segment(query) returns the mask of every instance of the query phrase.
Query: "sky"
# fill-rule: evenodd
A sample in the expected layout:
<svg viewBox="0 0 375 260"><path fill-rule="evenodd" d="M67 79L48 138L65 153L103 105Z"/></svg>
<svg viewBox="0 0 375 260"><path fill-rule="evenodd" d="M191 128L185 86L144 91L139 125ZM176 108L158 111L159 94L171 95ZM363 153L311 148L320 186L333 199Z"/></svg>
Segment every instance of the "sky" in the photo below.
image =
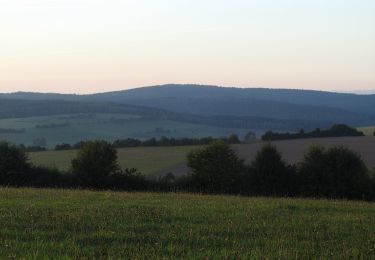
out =
<svg viewBox="0 0 375 260"><path fill-rule="evenodd" d="M0 0L0 92L31 91L38 92L91 93L170 83L190 83L226 86L313 89L345 92L375 89L375 0L176 0Z"/></svg>

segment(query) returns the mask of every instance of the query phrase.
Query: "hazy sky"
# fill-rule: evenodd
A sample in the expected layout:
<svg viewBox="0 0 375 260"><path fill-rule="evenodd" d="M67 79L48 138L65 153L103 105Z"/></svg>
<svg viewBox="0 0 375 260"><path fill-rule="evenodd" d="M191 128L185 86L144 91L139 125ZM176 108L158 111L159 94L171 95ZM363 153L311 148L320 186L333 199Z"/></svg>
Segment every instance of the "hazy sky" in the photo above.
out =
<svg viewBox="0 0 375 260"><path fill-rule="evenodd" d="M71 92L78 93L101 92L155 84L174 83L192 83L213 84L225 86L303 88L341 91L375 89L375 0L121 0L0 0L0 92L27 91Z"/></svg>

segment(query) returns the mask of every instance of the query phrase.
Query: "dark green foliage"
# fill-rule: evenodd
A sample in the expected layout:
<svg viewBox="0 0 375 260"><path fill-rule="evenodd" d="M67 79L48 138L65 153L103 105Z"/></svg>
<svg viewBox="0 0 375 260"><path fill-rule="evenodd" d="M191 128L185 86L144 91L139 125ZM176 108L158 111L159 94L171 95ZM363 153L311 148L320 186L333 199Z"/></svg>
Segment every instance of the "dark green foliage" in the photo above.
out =
<svg viewBox="0 0 375 260"><path fill-rule="evenodd" d="M26 152L36 152L44 151L48 150L44 147L38 146L26 146L22 144L17 146L22 150Z"/></svg>
<svg viewBox="0 0 375 260"><path fill-rule="evenodd" d="M24 151L20 147L10 144L6 142L0 142L0 184L5 185L21 185L26 182L27 173L30 168L27 157Z"/></svg>
<svg viewBox="0 0 375 260"><path fill-rule="evenodd" d="M63 144L59 144L55 146L54 150L58 151L61 150L69 150L73 149L73 146L69 145L71 144L61 143Z"/></svg>
<svg viewBox="0 0 375 260"><path fill-rule="evenodd" d="M306 138L328 137L332 137L355 136L364 136L364 134L356 129L348 126L344 124L334 124L330 129L326 130L321 130L318 128L310 132L306 132L302 129L297 133L276 133L271 131L267 131L262 137L262 140L266 141L281 140L295 139Z"/></svg>
<svg viewBox="0 0 375 260"><path fill-rule="evenodd" d="M0 185L19 186L77 188L81 187L99 189L157 191L188 191L208 193L227 193L247 195L278 196L300 196L375 200L375 171L370 173L359 155L345 147L334 147L327 149L316 146L309 149L299 166L285 164L275 146L265 145L257 154L251 165L246 166L227 142L217 141L188 155L188 165L191 170L189 175L177 178L173 175L169 174L156 180L145 179L136 169L120 169L117 162L117 152L113 145L104 141L92 141L81 143L82 147L77 156L72 162L72 172L63 173L55 169L51 169L29 165L24 149L4 142L0 143Z"/></svg>
<svg viewBox="0 0 375 260"><path fill-rule="evenodd" d="M191 170L191 179L198 189L205 192L238 192L239 186L244 169L244 162L236 154L234 150L232 150L228 144L222 141L216 141L207 147L188 154L188 165Z"/></svg>
<svg viewBox="0 0 375 260"><path fill-rule="evenodd" d="M287 195L293 193L290 187L291 183L290 170L287 165L282 159L281 154L277 150L275 146L268 144L264 146L258 152L254 160L251 164L249 168L248 175L249 193L252 193L264 195Z"/></svg>
<svg viewBox="0 0 375 260"><path fill-rule="evenodd" d="M229 135L228 139L225 140L230 144L239 144L240 142L240 141L237 135L236 134L233 134Z"/></svg>
<svg viewBox="0 0 375 260"><path fill-rule="evenodd" d="M123 147L137 147L141 146L142 142L140 140L131 138L126 138L128 139L119 139L113 142L113 145L118 148Z"/></svg>
<svg viewBox="0 0 375 260"><path fill-rule="evenodd" d="M72 160L72 168L73 174L81 180L82 184L86 185L87 184L91 186L100 187L101 183L109 176L118 172L119 171L119 167L117 163L117 152L115 148L110 143L103 141L96 140L98 141L92 141L86 142L79 152L76 159Z"/></svg>
<svg viewBox="0 0 375 260"><path fill-rule="evenodd" d="M215 141L219 140L225 142L229 144L237 144L241 142L236 134L231 134L228 138L224 137L220 138L207 137L199 138L170 138L163 136L159 139L153 138L147 139L142 141L134 138L118 139L113 142L113 146L117 148L136 147L152 147L175 146L202 145L207 145ZM60 150L81 149L87 141L82 141L72 145L63 143L55 146L55 150Z"/></svg>
<svg viewBox="0 0 375 260"><path fill-rule="evenodd" d="M256 133L255 133L251 131L246 134L244 139L245 143L251 143L255 141L256 141Z"/></svg>
<svg viewBox="0 0 375 260"><path fill-rule="evenodd" d="M24 148L26 150L24 151L31 152L37 152L44 151L48 150L44 147L38 146L28 146Z"/></svg>
<svg viewBox="0 0 375 260"><path fill-rule="evenodd" d="M63 188L71 188L75 187L75 178L69 173L63 173L58 170L40 166L32 166L28 172L27 177L27 182L23 186L40 187Z"/></svg>
<svg viewBox="0 0 375 260"><path fill-rule="evenodd" d="M345 198L360 198L369 196L370 188L369 184L371 181L366 167L360 156L356 153L345 147L334 147L327 149L318 146L314 146L307 152L300 166L300 174L302 175L303 185L303 194L310 196Z"/></svg>

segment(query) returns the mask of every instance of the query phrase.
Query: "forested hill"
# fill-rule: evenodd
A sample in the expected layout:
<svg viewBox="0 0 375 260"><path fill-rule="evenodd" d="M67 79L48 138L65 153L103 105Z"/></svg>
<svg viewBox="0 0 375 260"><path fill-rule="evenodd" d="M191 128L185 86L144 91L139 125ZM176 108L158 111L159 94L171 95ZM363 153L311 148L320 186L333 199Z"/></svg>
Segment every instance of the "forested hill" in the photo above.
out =
<svg viewBox="0 0 375 260"><path fill-rule="evenodd" d="M299 120L310 121L313 126L315 122L340 123L345 123L357 126L375 124L375 95L361 95L305 90L246 88L228 88L212 86L188 85L171 85L167 85L139 88L128 90L87 95L69 95L30 93L17 93L0 95L2 99L17 98L37 100L56 100L98 102L108 102L133 105L145 107L156 108L174 113L200 116L251 117L281 120Z"/></svg>
<svg viewBox="0 0 375 260"><path fill-rule="evenodd" d="M187 99L193 100L197 98L201 100L219 100L225 98L229 103L232 99L234 103L240 100L267 102L269 104L276 101L275 106L285 103L326 108L336 108L367 115L375 115L375 95L360 95L318 91L306 90L278 89L250 88L228 88L212 86L188 85L164 85L162 86L147 87L121 91L96 94L88 96L90 99L104 101L133 102L143 100L144 103L153 100L155 104L158 100L163 101L167 100L178 99L182 100Z"/></svg>

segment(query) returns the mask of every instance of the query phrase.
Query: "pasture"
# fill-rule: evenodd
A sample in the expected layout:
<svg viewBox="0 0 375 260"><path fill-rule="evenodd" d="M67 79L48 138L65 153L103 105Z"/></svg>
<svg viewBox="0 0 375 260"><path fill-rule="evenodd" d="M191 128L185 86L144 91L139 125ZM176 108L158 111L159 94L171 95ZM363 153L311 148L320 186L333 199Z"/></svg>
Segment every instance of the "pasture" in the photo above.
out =
<svg viewBox="0 0 375 260"><path fill-rule="evenodd" d="M358 130L363 132L366 136L373 136L375 131L375 126L368 126L366 127L362 127L358 128Z"/></svg>
<svg viewBox="0 0 375 260"><path fill-rule="evenodd" d="M188 170L186 166L186 157L187 153L200 147L198 146L181 146L179 147L142 147L118 149L118 156L121 167L137 168L140 172L147 176L161 175L165 173L171 172L178 176L186 174ZM369 168L375 167L375 137L343 137L341 138L318 138L278 141L271 142L277 146L277 147L286 161L290 163L295 163L301 160L304 154L311 145L317 144L329 147L337 145L342 145L347 146L360 154ZM75 157L77 151L48 151L46 152L35 152L29 153L29 157L34 164L57 168L63 170L69 170L71 160ZM241 158L245 159L249 164L256 154L265 142L258 142L260 143L232 145Z"/></svg>
<svg viewBox="0 0 375 260"><path fill-rule="evenodd" d="M375 255L375 204L360 202L271 198L250 198L231 196L207 196L184 194L172 194L76 191L62 190L19 189L0 188L0 258L32 259L81 258L96 259L100 258L145 259L230 259L279 258L286 259L295 258L304 259L308 258L345 259L351 258L373 259Z"/></svg>
<svg viewBox="0 0 375 260"><path fill-rule="evenodd" d="M243 136L249 131L245 129L227 128L165 120L156 120L132 115L114 114L77 114L73 115L62 115L38 117L4 119L0 119L0 128L5 129L25 129L25 133L0 133L0 140L6 140L16 144L24 144L28 146L33 145L36 139L45 139L47 147L52 148L56 145L64 142L71 144L84 140L103 139L103 140L112 141L116 139L127 138L148 139L153 137L158 138L165 136L179 138L187 137L198 138L210 136L217 137L228 136L233 133Z"/></svg>
<svg viewBox="0 0 375 260"><path fill-rule="evenodd" d="M186 162L186 156L188 152L198 148L200 146L179 146L175 147L144 147L126 148L118 149L118 162L122 168L137 168L143 175L150 176L157 174L166 173L171 168L177 165L184 165ZM77 150L70 150L68 151L55 151L33 152L29 153L29 157L32 163L52 168L56 168L65 171L69 170L71 161L77 154Z"/></svg>

